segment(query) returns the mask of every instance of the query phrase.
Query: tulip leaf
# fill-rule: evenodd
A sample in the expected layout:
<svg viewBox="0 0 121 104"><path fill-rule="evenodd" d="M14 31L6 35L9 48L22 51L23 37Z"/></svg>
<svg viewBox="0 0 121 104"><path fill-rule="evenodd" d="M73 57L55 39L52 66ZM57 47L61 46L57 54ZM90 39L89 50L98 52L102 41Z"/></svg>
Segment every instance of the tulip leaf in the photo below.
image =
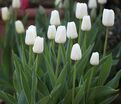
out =
<svg viewBox="0 0 121 104"><path fill-rule="evenodd" d="M105 85L108 86L112 88L117 88L119 84L119 81L121 77L121 70L118 72L117 72L116 76Z"/></svg>
<svg viewBox="0 0 121 104"><path fill-rule="evenodd" d="M111 54L107 56L104 62L104 63L101 64L101 68L98 81L98 85L103 85L108 77L110 73L112 64L112 54Z"/></svg>
<svg viewBox="0 0 121 104"><path fill-rule="evenodd" d="M2 91L0 91L0 98L5 101L9 103L10 104L17 104L17 103L14 97L13 96Z"/></svg>

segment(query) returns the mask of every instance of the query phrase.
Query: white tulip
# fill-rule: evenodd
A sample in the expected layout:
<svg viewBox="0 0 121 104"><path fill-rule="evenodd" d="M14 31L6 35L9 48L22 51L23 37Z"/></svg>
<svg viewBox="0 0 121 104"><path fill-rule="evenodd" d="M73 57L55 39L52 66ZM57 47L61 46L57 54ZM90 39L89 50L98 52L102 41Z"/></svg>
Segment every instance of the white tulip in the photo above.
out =
<svg viewBox="0 0 121 104"><path fill-rule="evenodd" d="M25 29L24 31L24 26L22 22L19 20L18 19L15 23L16 32L19 34L20 34L24 33Z"/></svg>
<svg viewBox="0 0 121 104"><path fill-rule="evenodd" d="M79 44L77 43L73 45L71 52L71 56L70 56L72 60L76 61L81 59L82 57L82 52Z"/></svg>
<svg viewBox="0 0 121 104"><path fill-rule="evenodd" d="M39 53L37 54L43 53L44 49L44 38L42 38L38 36L37 38L36 36L35 42L33 48L33 52L35 53Z"/></svg>
<svg viewBox="0 0 121 104"><path fill-rule="evenodd" d="M90 9L97 8L97 1L95 0L89 0L88 3L88 5Z"/></svg>
<svg viewBox="0 0 121 104"><path fill-rule="evenodd" d="M90 16L84 16L82 22L81 29L84 31L90 31L91 29L91 21Z"/></svg>
<svg viewBox="0 0 121 104"><path fill-rule="evenodd" d="M115 18L115 14L113 10L111 9L104 9L103 12L103 16L102 21L103 25L109 27L114 25Z"/></svg>
<svg viewBox="0 0 121 104"><path fill-rule="evenodd" d="M8 8L9 7L4 7L2 8L1 8L2 20L5 21L9 20L10 16L10 14Z"/></svg>
<svg viewBox="0 0 121 104"><path fill-rule="evenodd" d="M66 41L66 27L64 26L58 26L55 38L55 42L58 43L65 43Z"/></svg>
<svg viewBox="0 0 121 104"><path fill-rule="evenodd" d="M101 4L106 4L107 2L107 0L98 0L98 3Z"/></svg>
<svg viewBox="0 0 121 104"><path fill-rule="evenodd" d="M67 37L73 39L74 39L78 37L77 30L75 22L68 22L67 27Z"/></svg>
<svg viewBox="0 0 121 104"><path fill-rule="evenodd" d="M60 16L58 11L57 10L53 10L51 13L50 22L51 25L56 25L56 26L60 25Z"/></svg>
<svg viewBox="0 0 121 104"><path fill-rule="evenodd" d="M85 3L80 3L78 2L76 6L76 18L81 19L85 16L88 15L87 4Z"/></svg>
<svg viewBox="0 0 121 104"><path fill-rule="evenodd" d="M93 52L91 57L90 60L90 64L93 65L99 65L99 53L97 52Z"/></svg>
<svg viewBox="0 0 121 104"><path fill-rule="evenodd" d="M19 0L12 0L12 7L15 8L20 8L21 4L21 1Z"/></svg>
<svg viewBox="0 0 121 104"><path fill-rule="evenodd" d="M48 30L47 35L48 39L55 39L56 32L56 28L55 25L50 25L48 28Z"/></svg>
<svg viewBox="0 0 121 104"><path fill-rule="evenodd" d="M37 36L36 27L32 25L30 26L29 27L26 31L25 43L28 45L33 45Z"/></svg>

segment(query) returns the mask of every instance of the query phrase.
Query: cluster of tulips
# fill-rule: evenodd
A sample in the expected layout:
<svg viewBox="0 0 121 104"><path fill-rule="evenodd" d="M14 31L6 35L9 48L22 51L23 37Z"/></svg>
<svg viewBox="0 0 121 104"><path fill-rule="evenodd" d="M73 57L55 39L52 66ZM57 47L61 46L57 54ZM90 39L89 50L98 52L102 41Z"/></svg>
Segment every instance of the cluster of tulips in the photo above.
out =
<svg viewBox="0 0 121 104"><path fill-rule="evenodd" d="M82 3L78 2L76 5L75 13L75 17L79 20L79 25L80 23L79 29L77 29L76 23L73 21L67 23L67 26L61 25L60 15L59 14L58 10L53 10L51 13L50 20L47 33L47 38L51 41L50 44L45 44L46 39L44 39L44 37L37 36L37 27L34 25L30 25L26 31L23 24L20 20L15 21L15 27L16 31L18 34L22 34L25 33L25 44L29 46L33 51L33 53L37 54L37 58L38 56L38 55L45 52L46 54L46 49L47 45L51 47L54 54L56 53L56 48L55 43L57 43L58 51L57 56L56 69L53 69L57 78L59 77L59 65L57 64L61 64L60 59L61 56L60 53L62 50L62 57L64 57L63 60L64 62L68 60L69 59L65 59L70 57L70 58L74 63L75 67L78 63L76 62L78 62L83 58L83 54L86 52L89 47L87 45L87 39L88 35L87 32L91 31L92 28L91 17L88 12L88 7L93 10L91 11L93 12L97 7L97 1L95 0L89 0L88 5L86 3ZM103 12L102 17L102 23L106 28L106 33L104 47L102 59L103 57L104 59L107 54L106 52L107 46L108 32L108 28L114 25L115 19L115 14L113 10L111 9L105 9L101 12ZM92 54L90 58L90 63L95 69L100 63L100 61L99 52L92 52ZM76 89L75 91L76 85L76 67L73 72L72 81L72 104L75 104L75 97ZM10 13L8 8L7 7L3 7L1 10L2 14L2 18L4 21L8 21L10 18ZM12 5L13 8L20 8L20 1L18 0L13 0ZM98 0L98 3L101 5L105 4L108 1L106 0ZM91 84L92 78L95 70L93 70L90 77L88 85L89 84ZM85 33L83 38L83 42L81 42L81 39L82 32ZM69 56L65 56L65 54L63 51L63 47L65 51L66 49L66 55L68 55ZM35 81L32 82L32 84L37 81L34 75ZM35 91L32 99L34 99L35 95ZM68 50L69 46L70 45L71 50ZM32 56L31 51L30 54L29 58ZM85 87L85 85L81 87L81 88ZM73 63L70 62L72 65L73 67ZM20 43L23 44L23 41ZM80 42L81 43L83 44L81 46ZM41 103L44 104L48 104L46 103ZM99 103L102 104L106 104L104 103ZM36 63L37 64L39 62L36 62ZM32 87L35 88L36 86ZM39 60L34 60L37 61L38 61ZM105 77L104 81L106 79ZM88 87L87 90L89 90ZM61 1L56 1L59 2ZM54 60L53 58L52 61ZM17 66L16 64L15 67ZM33 75L36 73L32 74ZM67 46L66 45L67 42Z"/></svg>

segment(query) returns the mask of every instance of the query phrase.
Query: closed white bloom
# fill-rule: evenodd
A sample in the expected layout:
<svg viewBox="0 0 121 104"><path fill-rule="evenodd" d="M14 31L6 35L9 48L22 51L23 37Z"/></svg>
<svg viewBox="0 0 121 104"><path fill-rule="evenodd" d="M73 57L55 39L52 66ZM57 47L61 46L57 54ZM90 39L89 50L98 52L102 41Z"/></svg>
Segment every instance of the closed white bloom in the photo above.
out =
<svg viewBox="0 0 121 104"><path fill-rule="evenodd" d="M90 16L84 16L82 22L81 29L84 31L90 31L91 29L91 21Z"/></svg>
<svg viewBox="0 0 121 104"><path fill-rule="evenodd" d="M44 49L44 38L42 38L38 36L37 38L36 36L35 42L33 48L33 52L35 53L39 53L37 54L43 53Z"/></svg>
<svg viewBox="0 0 121 104"><path fill-rule="evenodd" d="M47 35L48 39L55 39L56 32L56 28L55 25L50 25L48 28L48 30Z"/></svg>
<svg viewBox="0 0 121 104"><path fill-rule="evenodd" d="M29 27L26 31L25 43L28 45L33 45L37 36L36 27L32 25L30 26Z"/></svg>
<svg viewBox="0 0 121 104"><path fill-rule="evenodd" d="M19 0L12 0L12 7L15 8L20 8L21 4L21 1Z"/></svg>
<svg viewBox="0 0 121 104"><path fill-rule="evenodd" d="M65 43L66 41L66 27L64 26L58 26L55 38L55 42L58 43Z"/></svg>
<svg viewBox="0 0 121 104"><path fill-rule="evenodd" d="M76 15L76 18L81 19L85 16L88 15L87 4L85 3L79 3L79 1L76 5L76 13L75 11Z"/></svg>
<svg viewBox="0 0 121 104"><path fill-rule="evenodd" d="M97 1L95 0L89 0L88 2L88 6L90 9L97 8Z"/></svg>
<svg viewBox="0 0 121 104"><path fill-rule="evenodd" d="M50 22L51 25L56 25L56 26L60 25L60 16L58 11L57 10L53 10L51 13Z"/></svg>
<svg viewBox="0 0 121 104"><path fill-rule="evenodd" d="M115 14L113 10L111 9L105 9L103 10L103 14L102 21L103 25L109 27L114 25L115 18Z"/></svg>
<svg viewBox="0 0 121 104"><path fill-rule="evenodd" d="M67 27L67 37L73 39L74 39L78 37L77 30L75 22L68 22Z"/></svg>
<svg viewBox="0 0 121 104"><path fill-rule="evenodd" d="M5 7L1 8L1 10L2 20L5 21L9 20L10 16L10 14L8 8L9 7Z"/></svg>
<svg viewBox="0 0 121 104"><path fill-rule="evenodd" d="M79 44L77 43L73 45L71 52L71 56L70 56L72 60L76 61L81 59L82 57L82 52Z"/></svg>
<svg viewBox="0 0 121 104"><path fill-rule="evenodd" d="M98 0L98 3L101 4L106 4L107 2L107 0Z"/></svg>
<svg viewBox="0 0 121 104"><path fill-rule="evenodd" d="M90 60L90 64L93 65L98 65L99 63L99 53L97 52L93 52L91 57Z"/></svg>
<svg viewBox="0 0 121 104"><path fill-rule="evenodd" d="M16 32L19 34L24 33L25 29L24 31L24 26L22 22L19 20L18 19L15 23Z"/></svg>

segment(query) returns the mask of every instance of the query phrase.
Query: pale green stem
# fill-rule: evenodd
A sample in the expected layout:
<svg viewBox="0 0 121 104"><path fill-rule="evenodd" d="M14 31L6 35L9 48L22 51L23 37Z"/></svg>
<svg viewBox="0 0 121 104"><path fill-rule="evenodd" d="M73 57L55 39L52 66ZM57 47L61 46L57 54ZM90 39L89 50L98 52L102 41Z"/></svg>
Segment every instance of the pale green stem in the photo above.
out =
<svg viewBox="0 0 121 104"><path fill-rule="evenodd" d="M107 44L108 40L108 27L106 30L105 43L104 44L103 57L106 55Z"/></svg>
<svg viewBox="0 0 121 104"><path fill-rule="evenodd" d="M78 41L79 44L81 40L81 29L82 19L80 19L79 28Z"/></svg>
<svg viewBox="0 0 121 104"><path fill-rule="evenodd" d="M29 46L29 65L33 64L32 63L32 46Z"/></svg>
<svg viewBox="0 0 121 104"><path fill-rule="evenodd" d="M61 55L61 44L59 44L59 46L57 58L56 71L55 75L56 73L56 77L58 77L58 75L59 67Z"/></svg>
<svg viewBox="0 0 121 104"><path fill-rule="evenodd" d="M85 30L84 40L83 45L83 51L85 52L87 48L87 34Z"/></svg>
<svg viewBox="0 0 121 104"><path fill-rule="evenodd" d="M72 95L72 104L75 104L74 100L75 92L75 87L76 75L76 64L74 65L73 76L73 82Z"/></svg>

